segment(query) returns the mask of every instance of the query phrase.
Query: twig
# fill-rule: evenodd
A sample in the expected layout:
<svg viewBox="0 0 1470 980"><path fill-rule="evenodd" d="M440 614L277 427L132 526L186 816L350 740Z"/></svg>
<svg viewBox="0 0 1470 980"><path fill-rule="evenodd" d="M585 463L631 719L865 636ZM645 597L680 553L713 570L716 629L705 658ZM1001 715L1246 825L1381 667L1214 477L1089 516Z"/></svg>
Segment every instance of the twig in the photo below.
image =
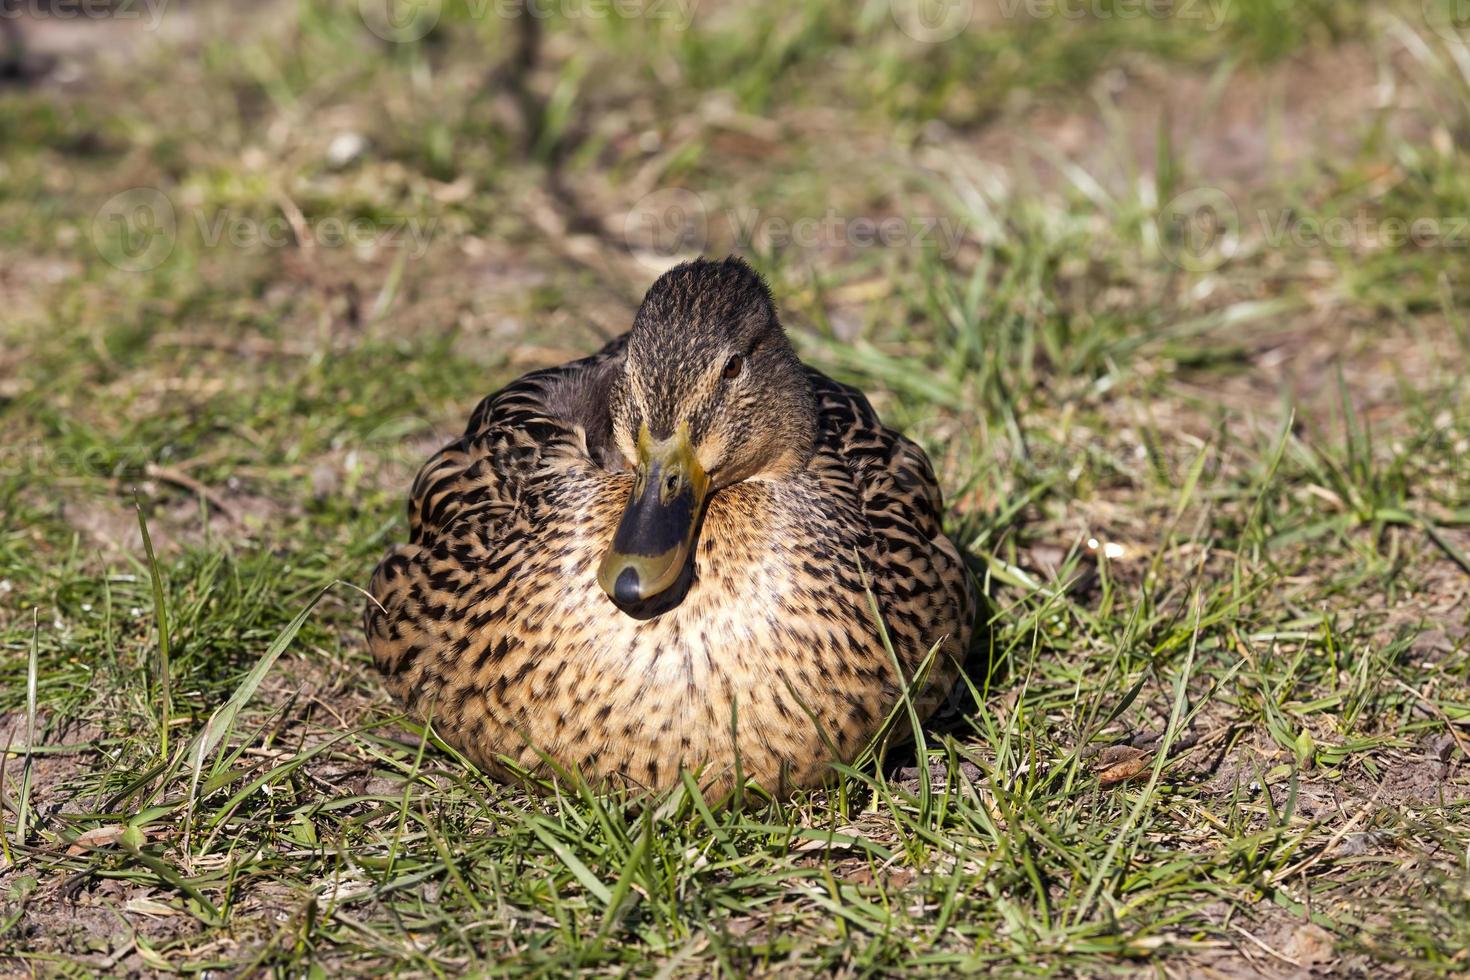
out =
<svg viewBox="0 0 1470 980"><path fill-rule="evenodd" d="M1470 574L1470 559L1451 542L1435 524L1421 517L1420 524L1431 539L1442 550L1466 572Z"/></svg>
<svg viewBox="0 0 1470 980"><path fill-rule="evenodd" d="M1301 968L1302 964L1271 947L1240 926L1232 925L1231 928L1242 935L1271 956L1296 968Z"/></svg>
<svg viewBox="0 0 1470 980"><path fill-rule="evenodd" d="M175 468L150 463L145 466L145 474L149 477L183 488L202 498L228 519L235 520L237 515L231 505L214 491L198 480Z"/></svg>

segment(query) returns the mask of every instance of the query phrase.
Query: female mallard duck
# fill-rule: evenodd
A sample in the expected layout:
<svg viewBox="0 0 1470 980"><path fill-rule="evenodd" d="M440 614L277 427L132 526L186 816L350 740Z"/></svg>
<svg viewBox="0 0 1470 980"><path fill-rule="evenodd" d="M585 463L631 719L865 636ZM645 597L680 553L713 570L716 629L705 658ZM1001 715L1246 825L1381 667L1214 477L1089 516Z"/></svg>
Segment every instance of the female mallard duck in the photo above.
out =
<svg viewBox="0 0 1470 980"><path fill-rule="evenodd" d="M926 681L913 700L926 716L953 684L970 636L976 595L955 547L940 531L941 499L930 464L918 446L881 424L863 394L802 365L781 329L768 288L748 264L732 258L679 265L652 285L628 333L591 357L526 375L477 406L465 435L430 459L414 482L409 509L411 541L390 551L373 576L365 625L372 653L392 692L476 763L501 779L554 762L594 782L621 781L655 790L673 783L682 768L699 773L712 793L728 789L739 772L777 793L822 783L833 760L849 761L862 750L920 673ZM884 628L903 676L882 640ZM869 589L883 618L875 621Z"/></svg>

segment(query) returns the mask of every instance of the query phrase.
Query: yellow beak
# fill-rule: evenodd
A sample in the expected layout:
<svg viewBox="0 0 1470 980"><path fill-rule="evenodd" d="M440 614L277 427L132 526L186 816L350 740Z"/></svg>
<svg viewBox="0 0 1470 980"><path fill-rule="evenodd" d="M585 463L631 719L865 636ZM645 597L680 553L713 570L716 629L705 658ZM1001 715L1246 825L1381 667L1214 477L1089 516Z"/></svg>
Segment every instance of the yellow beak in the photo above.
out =
<svg viewBox="0 0 1470 980"><path fill-rule="evenodd" d="M686 566L702 514L708 489L708 478L694 454L685 423L670 438L655 443L645 425L639 430L638 461L634 485L611 546L600 565L598 577L600 586L616 602L626 606L656 597L676 584Z"/></svg>

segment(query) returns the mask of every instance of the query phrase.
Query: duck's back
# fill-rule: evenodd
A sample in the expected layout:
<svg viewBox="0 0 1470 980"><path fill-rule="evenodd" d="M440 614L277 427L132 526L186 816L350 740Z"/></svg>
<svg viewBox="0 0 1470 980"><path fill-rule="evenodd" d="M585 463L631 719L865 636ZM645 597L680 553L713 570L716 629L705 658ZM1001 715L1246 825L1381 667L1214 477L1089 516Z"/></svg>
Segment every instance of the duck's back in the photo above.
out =
<svg viewBox="0 0 1470 980"><path fill-rule="evenodd" d="M900 684L869 607L870 587L907 680L938 644L921 710L926 715L952 681L970 637L974 600L960 557L941 531L938 487L922 450L881 424L861 393L811 371L821 417L817 453L804 472L783 481L750 480L725 488L710 498L686 590L672 607L640 619L616 607L596 583L596 570L629 495L633 477L618 467L608 430L607 387L623 356L620 340L591 358L526 376L480 404L465 435L430 459L415 482L410 508L411 541L389 552L373 578L366 620L370 648L392 691L477 763L504 777L502 755L531 770L547 756L593 780L623 777L650 788L668 785L682 767L703 767L714 789L727 787L736 767L776 792L821 781L834 754L845 761L856 755L900 701Z"/></svg>

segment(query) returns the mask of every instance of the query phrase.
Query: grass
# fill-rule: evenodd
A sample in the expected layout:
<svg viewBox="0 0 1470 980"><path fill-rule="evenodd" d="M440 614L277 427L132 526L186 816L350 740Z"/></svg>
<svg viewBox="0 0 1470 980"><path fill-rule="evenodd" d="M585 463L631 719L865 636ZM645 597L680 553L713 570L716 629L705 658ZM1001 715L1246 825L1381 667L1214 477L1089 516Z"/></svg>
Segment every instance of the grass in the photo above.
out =
<svg viewBox="0 0 1470 980"><path fill-rule="evenodd" d="M0 954L8 970L58 975L177 971L689 975L1197 972L1463 975L1470 923L1470 508L1467 296L1470 82L1463 49L1420 4L1234 2L1214 27L1097 4L1087 17L976 15L961 36L927 45L900 31L886 3L702 3L686 19L550 17L535 38L476 4L445 3L438 28L416 43L386 43L364 28L355 4L305 0L250 18L206 2L171 12L157 37L109 21L79 24L75 70L0 90L0 734L5 739ZM623 327L666 250L624 228L687 231L660 192L695 191L706 250L740 249L769 274L804 357L870 392L883 415L930 450L951 505L948 523L990 594L993 675L977 678L974 711L925 737L927 781L913 759L841 770L831 790L775 801L751 791L721 807L688 786L653 801L493 784L393 708L364 654L356 590L402 525L411 474L487 392L525 370L584 352ZM154 214L105 204L134 187L156 188L174 212L166 259L136 268ZM1238 235L1199 237L1201 215L1178 210L1203 188L1235 209ZM899 219L897 240L870 245L859 223ZM793 240L791 223L832 216L814 239ZM345 246L329 233L356 220L367 239Z"/></svg>

